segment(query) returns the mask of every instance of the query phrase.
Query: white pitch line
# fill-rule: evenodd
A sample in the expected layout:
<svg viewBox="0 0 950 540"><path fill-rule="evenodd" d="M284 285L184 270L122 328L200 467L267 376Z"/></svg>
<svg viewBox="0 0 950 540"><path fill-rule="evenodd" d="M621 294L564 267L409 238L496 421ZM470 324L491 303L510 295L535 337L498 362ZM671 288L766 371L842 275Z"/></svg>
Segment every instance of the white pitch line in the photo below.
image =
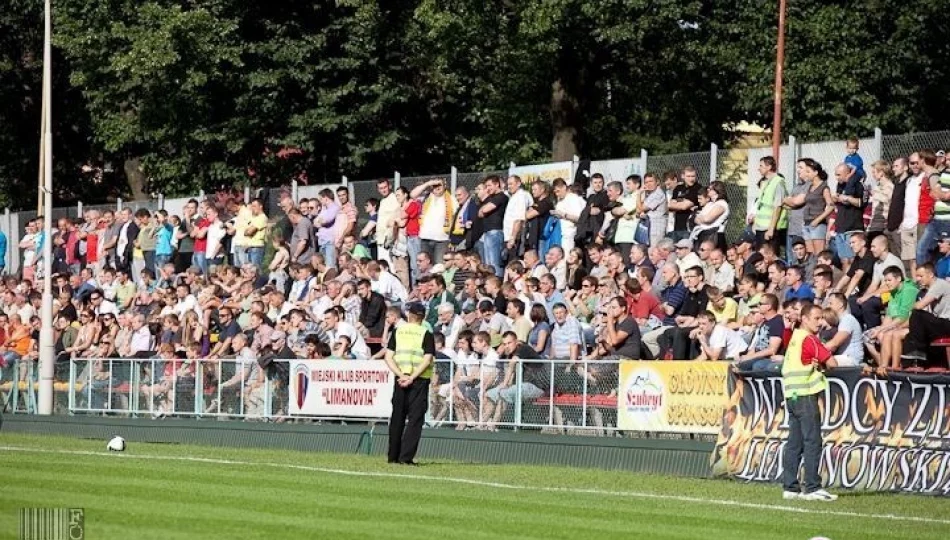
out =
<svg viewBox="0 0 950 540"><path fill-rule="evenodd" d="M346 476L391 478L446 482L512 490L584 494L661 500L734 507L783 512L893 521L913 522L950 525L950 520L944 519L888 514L873 514L845 511L826 510L747 502L645 492L604 490L592 488L571 488L519 485L463 478L409 474L350 470L300 465L263 462L255 462L188 456L139 455L124 453L116 453L9 446L0 446L0 450L8 451L91 456L111 458L178 461L226 465L255 466L299 470Z"/></svg>

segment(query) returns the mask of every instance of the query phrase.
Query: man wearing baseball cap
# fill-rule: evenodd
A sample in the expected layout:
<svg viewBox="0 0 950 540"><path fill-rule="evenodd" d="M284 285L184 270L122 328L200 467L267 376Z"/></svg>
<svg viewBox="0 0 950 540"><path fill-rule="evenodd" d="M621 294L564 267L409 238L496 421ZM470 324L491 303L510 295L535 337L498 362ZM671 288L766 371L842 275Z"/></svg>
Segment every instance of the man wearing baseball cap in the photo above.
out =
<svg viewBox="0 0 950 540"><path fill-rule="evenodd" d="M421 303L412 303L407 308L408 322L398 327L390 338L385 357L386 363L395 376L392 403L392 413L389 426L389 441L388 462L415 466L414 458L420 441L423 424L428 406L429 385L432 374L432 364L436 352L433 334L422 325L427 308Z"/></svg>

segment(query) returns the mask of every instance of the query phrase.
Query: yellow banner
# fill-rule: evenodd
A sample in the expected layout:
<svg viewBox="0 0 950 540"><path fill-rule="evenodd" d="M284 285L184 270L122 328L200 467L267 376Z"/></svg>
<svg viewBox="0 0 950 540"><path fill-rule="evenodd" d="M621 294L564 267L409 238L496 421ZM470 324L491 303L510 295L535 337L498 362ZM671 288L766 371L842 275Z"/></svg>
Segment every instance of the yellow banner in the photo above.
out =
<svg viewBox="0 0 950 540"><path fill-rule="evenodd" d="M620 390L618 402L618 428L622 430L718 434L723 410L728 400L726 383L729 363L696 361L623 361L620 366Z"/></svg>

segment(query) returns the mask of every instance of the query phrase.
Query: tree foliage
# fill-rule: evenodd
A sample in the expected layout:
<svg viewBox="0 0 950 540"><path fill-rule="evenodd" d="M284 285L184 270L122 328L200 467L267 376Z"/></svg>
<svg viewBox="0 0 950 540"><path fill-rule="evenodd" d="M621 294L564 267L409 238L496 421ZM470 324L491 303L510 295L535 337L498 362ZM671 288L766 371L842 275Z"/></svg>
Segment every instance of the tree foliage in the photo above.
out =
<svg viewBox="0 0 950 540"><path fill-rule="evenodd" d="M249 2L230 0L57 0L54 4L54 126L57 199L127 196L140 176L140 188L172 195L227 185L284 183L292 178L334 182L342 173L354 178L447 171L452 165L471 170L581 155L595 159L636 155L642 146L655 153L704 149L709 142L725 143L731 136L729 126L742 121L771 124L777 2L772 0L519 0L396 0L384 3L349 0ZM918 0L789 1L783 128L803 141L868 133L876 126L895 133L944 127L950 78L946 67L950 30L941 5ZM0 204L30 206L36 176L42 49L42 1L1 0L0 21ZM111 163L116 173L103 179L79 173L83 165Z"/></svg>

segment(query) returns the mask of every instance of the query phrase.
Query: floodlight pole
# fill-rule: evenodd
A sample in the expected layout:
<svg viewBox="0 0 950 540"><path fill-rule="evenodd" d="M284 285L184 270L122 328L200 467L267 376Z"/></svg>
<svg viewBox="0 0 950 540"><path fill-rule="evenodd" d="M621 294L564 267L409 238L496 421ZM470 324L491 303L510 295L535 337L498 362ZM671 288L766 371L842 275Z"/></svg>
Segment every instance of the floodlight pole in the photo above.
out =
<svg viewBox="0 0 950 540"><path fill-rule="evenodd" d="M52 166L51 101L51 0L45 0L44 41L44 78L42 108L43 187L44 217L43 260L42 266L43 274L43 286L41 316L40 345L38 350L40 378L39 382L38 413L42 415L52 415L53 401L53 385L55 354L54 334L53 330L52 263Z"/></svg>
<svg viewBox="0 0 950 540"><path fill-rule="evenodd" d="M772 155L778 168L780 149L781 137L782 100L783 84L783 71L785 47L785 28L786 0L779 0L779 13L777 47L774 91L774 95Z"/></svg>

